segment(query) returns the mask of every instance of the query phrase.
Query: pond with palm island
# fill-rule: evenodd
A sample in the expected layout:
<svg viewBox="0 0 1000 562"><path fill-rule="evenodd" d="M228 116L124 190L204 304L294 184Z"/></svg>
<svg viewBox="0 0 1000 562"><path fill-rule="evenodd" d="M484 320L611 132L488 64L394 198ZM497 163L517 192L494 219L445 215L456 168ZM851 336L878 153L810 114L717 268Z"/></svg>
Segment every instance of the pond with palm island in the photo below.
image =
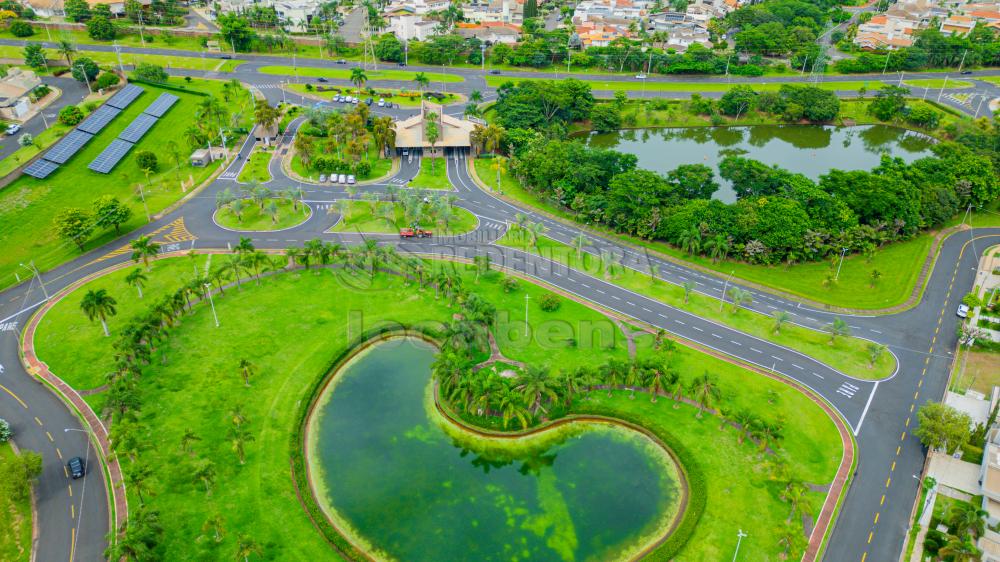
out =
<svg viewBox="0 0 1000 562"><path fill-rule="evenodd" d="M628 559L661 540L681 514L684 498L683 473L663 446L644 434L614 423L574 422L514 440L472 435L443 418L434 405L431 370L436 348L420 340L397 338L373 345L341 368L322 392L307 422L307 453L311 485L320 504L338 530L369 555L379 559L408 560L551 560L555 561Z"/></svg>

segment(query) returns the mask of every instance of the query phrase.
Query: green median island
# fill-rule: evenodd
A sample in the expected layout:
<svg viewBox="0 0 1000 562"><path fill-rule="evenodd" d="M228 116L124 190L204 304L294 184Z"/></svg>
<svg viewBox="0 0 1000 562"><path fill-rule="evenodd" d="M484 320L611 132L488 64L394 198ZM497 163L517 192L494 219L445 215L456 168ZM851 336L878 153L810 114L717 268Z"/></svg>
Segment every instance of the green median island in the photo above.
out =
<svg viewBox="0 0 1000 562"><path fill-rule="evenodd" d="M603 560L645 555L651 559L721 560L732 556L734 528L768 540L743 541L740 555L753 560L801 557L807 538L801 515L818 516L831 483L843 456L842 437L820 402L781 382L644 331L525 280L503 274L482 257L468 264L418 259L372 243L348 247L316 240L270 255L242 243L240 253L172 257L111 268L61 298L41 320L35 341L38 356L72 387L92 390L85 399L112 422L117 451L127 477L131 519L161 559L226 559L244 556L289 560ZM115 298L114 313L102 306L110 335L80 307ZM143 524L154 511L162 531ZM213 287L211 307L204 293L206 281ZM116 369L116 357L131 365Z"/></svg>

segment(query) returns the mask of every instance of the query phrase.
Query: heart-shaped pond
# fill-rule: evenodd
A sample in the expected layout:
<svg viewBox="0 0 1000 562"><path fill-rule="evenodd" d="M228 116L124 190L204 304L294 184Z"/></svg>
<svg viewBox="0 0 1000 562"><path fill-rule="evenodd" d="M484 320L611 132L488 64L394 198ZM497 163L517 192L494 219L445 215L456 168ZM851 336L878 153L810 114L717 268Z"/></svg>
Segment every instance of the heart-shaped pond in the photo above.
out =
<svg viewBox="0 0 1000 562"><path fill-rule="evenodd" d="M661 539L679 515L683 495L681 474L670 453L643 433L613 423L575 422L517 439L495 439L471 435L441 417L432 404L430 378L435 351L431 345L415 339L394 339L371 346L338 371L323 391L307 424L307 457L315 496L335 526L357 546L378 559L451 561L470 560L606 560L630 558Z"/></svg>

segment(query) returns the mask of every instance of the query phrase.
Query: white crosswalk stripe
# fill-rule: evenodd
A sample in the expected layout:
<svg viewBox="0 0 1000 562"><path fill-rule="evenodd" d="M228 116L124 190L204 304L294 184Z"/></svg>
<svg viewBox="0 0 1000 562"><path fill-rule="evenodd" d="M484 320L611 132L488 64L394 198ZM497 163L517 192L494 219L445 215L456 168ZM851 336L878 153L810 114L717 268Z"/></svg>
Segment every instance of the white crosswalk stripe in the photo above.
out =
<svg viewBox="0 0 1000 562"><path fill-rule="evenodd" d="M836 392L849 397L853 397L856 392L859 388L856 386L845 382L840 385Z"/></svg>
<svg viewBox="0 0 1000 562"><path fill-rule="evenodd" d="M14 321L9 322L0 323L0 332L17 331L18 322Z"/></svg>

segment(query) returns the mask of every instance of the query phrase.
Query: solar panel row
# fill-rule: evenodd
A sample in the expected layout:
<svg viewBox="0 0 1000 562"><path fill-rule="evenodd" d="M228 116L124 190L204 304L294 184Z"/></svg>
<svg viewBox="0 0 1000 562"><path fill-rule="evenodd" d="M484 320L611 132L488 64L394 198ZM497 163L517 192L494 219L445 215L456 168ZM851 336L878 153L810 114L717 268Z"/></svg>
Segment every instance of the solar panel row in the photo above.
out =
<svg viewBox="0 0 1000 562"><path fill-rule="evenodd" d="M144 92L144 89L138 86L131 84L129 84L109 99L106 103L106 105L120 109L125 109L140 95Z"/></svg>
<svg viewBox="0 0 1000 562"><path fill-rule="evenodd" d="M98 133L106 127L110 122L114 118L121 113L121 109L105 105L100 107L84 120L76 129L89 133L93 135Z"/></svg>
<svg viewBox="0 0 1000 562"><path fill-rule="evenodd" d="M42 158L56 164L63 164L79 151L88 142L94 137L90 134L76 129L72 130L52 147Z"/></svg>
<svg viewBox="0 0 1000 562"><path fill-rule="evenodd" d="M178 97L168 93L162 93L144 112L144 113L158 118L163 116L179 99Z"/></svg>
<svg viewBox="0 0 1000 562"><path fill-rule="evenodd" d="M89 169L97 172L106 174L110 172L117 164L132 148L133 144L120 139L114 139L97 157L88 166Z"/></svg>
<svg viewBox="0 0 1000 562"><path fill-rule="evenodd" d="M145 114L139 114L122 132L118 138L133 143L137 143L149 130L158 120L156 117Z"/></svg>
<svg viewBox="0 0 1000 562"><path fill-rule="evenodd" d="M58 165L44 159L39 159L32 163L25 169L25 173L39 179L44 179L58 168Z"/></svg>

